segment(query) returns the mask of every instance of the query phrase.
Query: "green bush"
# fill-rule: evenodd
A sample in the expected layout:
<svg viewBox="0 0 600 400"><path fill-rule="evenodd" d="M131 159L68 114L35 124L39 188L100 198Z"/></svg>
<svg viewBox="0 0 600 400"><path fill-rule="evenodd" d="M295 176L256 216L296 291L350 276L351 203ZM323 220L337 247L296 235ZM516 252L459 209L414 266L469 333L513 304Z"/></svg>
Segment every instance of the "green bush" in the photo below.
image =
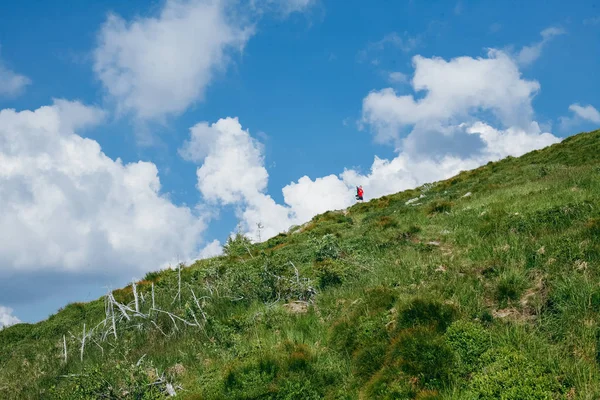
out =
<svg viewBox="0 0 600 400"><path fill-rule="evenodd" d="M341 285L347 278L350 275L348 269L341 263L330 259L326 259L315 264L315 270L320 289L324 289L328 287Z"/></svg>
<svg viewBox="0 0 600 400"><path fill-rule="evenodd" d="M482 400L502 399L507 400L554 399L559 394L563 393L567 390L553 375L549 369L528 359L516 349L501 348L487 351L481 359L484 367L474 374L470 382L468 398L474 398Z"/></svg>
<svg viewBox="0 0 600 400"><path fill-rule="evenodd" d="M318 246L315 257L316 261L323 261L329 259L334 260L340 257L341 251L338 241L335 235L331 234L325 234L318 242Z"/></svg>
<svg viewBox="0 0 600 400"><path fill-rule="evenodd" d="M363 379L368 379L383 366L387 350L387 343L383 342L375 342L367 346L356 351L353 357L353 372L359 377Z"/></svg>
<svg viewBox="0 0 600 400"><path fill-rule="evenodd" d="M410 376L415 377L419 380L421 386L427 388L440 388L449 382L452 370L455 363L455 355L442 336L434 329L430 327L421 326L414 328L404 329L393 342L387 356L387 363L390 365L398 365L404 373Z"/></svg>
<svg viewBox="0 0 600 400"><path fill-rule="evenodd" d="M248 255L249 249L251 245L250 239L244 235L240 233L236 233L234 237L229 236L225 245L223 245L223 253L228 256L233 257L238 257Z"/></svg>
<svg viewBox="0 0 600 400"><path fill-rule="evenodd" d="M444 332L456 317L457 313L454 307L448 304L445 304L438 301L421 298L417 298L405 304L400 304L399 309L396 330L418 326L432 326L439 332Z"/></svg>
<svg viewBox="0 0 600 400"><path fill-rule="evenodd" d="M378 372L364 385L361 398L370 399L397 400L395 399L413 399L417 396L418 388L410 384L408 377L403 374L398 368L389 367L382 369Z"/></svg>
<svg viewBox="0 0 600 400"><path fill-rule="evenodd" d="M452 203L447 201L433 201L433 202L429 204L426 210L427 210L427 214L431 215L432 214L449 212L450 211L452 207Z"/></svg>
<svg viewBox="0 0 600 400"><path fill-rule="evenodd" d="M469 373L477 369L480 363L480 356L487 351L491 345L489 333L480 325L473 322L463 320L459 320L452 323L447 330L445 334L446 340L450 346L457 355L461 373Z"/></svg>
<svg viewBox="0 0 600 400"><path fill-rule="evenodd" d="M251 360L234 366L227 371L223 382L224 388L224 393L229 398L249 399L254 398L260 398L264 396L268 396L272 392L270 384L275 380L279 367L275 359L269 356L265 356L257 360Z"/></svg>

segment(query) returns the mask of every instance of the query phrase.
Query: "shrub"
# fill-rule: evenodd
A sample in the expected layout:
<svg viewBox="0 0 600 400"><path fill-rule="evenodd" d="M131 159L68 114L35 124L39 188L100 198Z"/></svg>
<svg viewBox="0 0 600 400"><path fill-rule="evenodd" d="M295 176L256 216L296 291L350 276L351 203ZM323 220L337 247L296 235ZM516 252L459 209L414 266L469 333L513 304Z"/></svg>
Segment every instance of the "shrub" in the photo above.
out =
<svg viewBox="0 0 600 400"><path fill-rule="evenodd" d="M225 376L223 384L223 388L228 398L258 398L270 394L270 383L274 380L279 369L277 362L271 356L265 356L257 360L251 360L245 363L235 365L229 369Z"/></svg>
<svg viewBox="0 0 600 400"><path fill-rule="evenodd" d="M446 340L450 346L458 356L458 360L460 367L461 373L470 373L478 367L480 357L490 346L489 336L485 329L479 324L463 320L459 320L452 323L445 333Z"/></svg>
<svg viewBox="0 0 600 400"><path fill-rule="evenodd" d="M336 286L341 284L345 281L349 274L347 268L342 264L338 262L334 261L330 259L326 259L322 261L315 264L315 268L319 286L322 289L332 286Z"/></svg>
<svg viewBox="0 0 600 400"><path fill-rule="evenodd" d="M228 256L240 256L248 254L249 249L251 242L249 238L244 235L240 233L236 233L235 237L228 237L227 241L225 245L223 245L223 253Z"/></svg>
<svg viewBox="0 0 600 400"><path fill-rule="evenodd" d="M375 342L365 346L365 347L357 350L353 356L354 372L357 376L363 379L368 379L383 366L387 349L387 342Z"/></svg>
<svg viewBox="0 0 600 400"><path fill-rule="evenodd" d="M366 383L362 392L363 396L360 398L371 399L381 399L385 400L400 399L414 399L418 392L418 388L414 387L406 376L398 369L393 367L391 368L384 368L380 370Z"/></svg>
<svg viewBox="0 0 600 400"><path fill-rule="evenodd" d="M316 261L323 261L327 259L336 259L340 257L341 250L337 239L335 235L331 234L325 234L318 242L318 248L316 254Z"/></svg>
<svg viewBox="0 0 600 400"><path fill-rule="evenodd" d="M380 228L385 229L396 228L399 226L398 222L393 219L389 216L383 216L378 219L376 223Z"/></svg>
<svg viewBox="0 0 600 400"><path fill-rule="evenodd" d="M586 228L588 235L592 236L593 237L600 237L600 218L594 218L589 220L588 220L586 224Z"/></svg>
<svg viewBox="0 0 600 400"><path fill-rule="evenodd" d="M388 310L392 308L397 299L397 295L395 291L391 288L387 286L375 286L377 287L370 288L365 291L364 300L364 305L372 311L377 311Z"/></svg>
<svg viewBox="0 0 600 400"><path fill-rule="evenodd" d="M441 303L437 301L419 298L416 298L407 304L400 306L399 311L397 325L397 330L405 328L410 328L421 325L434 327L439 332L444 332L454 319L456 315L456 311L454 307L450 305Z"/></svg>
<svg viewBox="0 0 600 400"><path fill-rule="evenodd" d="M518 400L533 399L553 399L558 394L565 391L563 386L556 380L548 369L543 366L533 362L520 353L515 349L502 348L500 349L490 350L483 355L482 360L484 367L473 375L470 385L468 398L476 398L481 400L504 399Z"/></svg>
<svg viewBox="0 0 600 400"><path fill-rule="evenodd" d="M344 318L333 323L330 329L329 336L329 343L332 348L340 352L345 352L352 353L356 347L356 336L357 326L351 321Z"/></svg>
<svg viewBox="0 0 600 400"><path fill-rule="evenodd" d="M429 215L439 213L449 212L450 211L452 207L452 203L451 203L447 201L433 201L427 208L427 212Z"/></svg>
<svg viewBox="0 0 600 400"><path fill-rule="evenodd" d="M438 388L448 383L453 366L455 362L455 355L444 339L436 330L431 327L420 326L415 328L404 329L393 342L390 350L387 356L387 361L389 365L398 365L402 371L410 376L418 378L421 387Z"/></svg>
<svg viewBox="0 0 600 400"><path fill-rule="evenodd" d="M307 345L303 344L296 344L290 343L286 345L289 354L287 360L287 368L291 371L305 371L309 369L312 360L312 356L309 349Z"/></svg>

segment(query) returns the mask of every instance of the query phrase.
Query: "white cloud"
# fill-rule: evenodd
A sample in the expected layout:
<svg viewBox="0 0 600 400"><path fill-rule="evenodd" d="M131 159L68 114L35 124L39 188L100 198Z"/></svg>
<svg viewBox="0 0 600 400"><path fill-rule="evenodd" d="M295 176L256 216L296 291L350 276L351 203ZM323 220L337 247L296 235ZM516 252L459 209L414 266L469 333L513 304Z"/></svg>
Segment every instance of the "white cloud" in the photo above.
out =
<svg viewBox="0 0 600 400"><path fill-rule="evenodd" d="M214 240L208 244L199 252L198 259L203 259L215 257L221 255L223 251L221 243L218 240Z"/></svg>
<svg viewBox="0 0 600 400"><path fill-rule="evenodd" d="M210 125L205 122L198 123L190 129L190 139L184 143L179 152L184 159L201 164L197 169L197 187L208 204L233 205L238 207L238 214L247 232L257 235L258 229L257 225L260 221L265 227L263 235L267 237L275 235L290 226L289 210L275 203L272 198L264 193L267 187L268 174L264 166L263 146L255 139L251 137L248 131L243 129L237 118L223 118Z"/></svg>
<svg viewBox="0 0 600 400"><path fill-rule="evenodd" d="M300 178L297 182L293 182L286 186L282 189L285 203L289 205L295 218L301 222L307 221L314 216L329 210L342 209L346 208L354 203L354 196L353 189L340 180L334 175L330 175L312 180L307 176Z"/></svg>
<svg viewBox="0 0 600 400"><path fill-rule="evenodd" d="M96 141L79 136L75 131L100 122L104 114L101 110L75 102L56 100L53 105L42 107L34 111L19 111L5 109L0 111L0 243L0 275L40 270L67 271L82 273L104 272L115 275L142 272L155 269L160 263L173 257L189 258L197 255L205 222L199 212L175 205L159 191L161 187L156 166L152 163L142 161L126 164L119 159L113 160L105 155Z"/></svg>
<svg viewBox="0 0 600 400"><path fill-rule="evenodd" d="M462 122L482 110L491 111L505 126L526 125L532 116L531 98L540 88L539 82L522 79L518 68L510 57L504 53L496 50L489 50L487 58L458 57L447 61L439 57L427 58L420 56L412 57L415 70L412 85L415 92L426 91L425 95L417 100L411 95L398 96L393 89L389 88L371 92L363 101L363 110L362 123L370 126L375 130L377 142L397 141L402 128L420 123L441 122L445 124L458 121Z"/></svg>
<svg viewBox="0 0 600 400"><path fill-rule="evenodd" d="M0 305L0 330L5 327L6 327L22 322L16 316L12 315L14 309Z"/></svg>
<svg viewBox="0 0 600 400"><path fill-rule="evenodd" d="M585 122L591 122L595 124L600 124L600 112L594 107L590 105L582 106L576 103L569 106L569 110L574 114L572 117L568 117L564 116L559 118L560 126L560 130L567 131L571 130Z"/></svg>
<svg viewBox="0 0 600 400"><path fill-rule="evenodd" d="M0 96L4 96L11 97L16 96L22 93L26 87L32 83L31 79L23 75L16 73L3 64L2 60L0 60Z"/></svg>
<svg viewBox="0 0 600 400"><path fill-rule="evenodd" d="M379 142L393 141L397 146L398 155L393 160L384 160L376 157L369 174L364 175L352 170L345 170L340 179L348 186L358 184L364 185L366 199L393 193L429 182L448 178L460 172L510 155L519 156L529 151L555 143L560 140L550 133L542 131L533 118L532 98L540 89L540 83L523 79L514 60L503 52L491 49L487 58L458 57L447 61L440 58L426 58L419 56L412 58L415 69L412 85L415 92L426 91L418 100L409 95L399 96L390 88L371 92L364 98L362 125L372 128ZM502 125L502 129L495 128L488 122L484 122L487 117ZM548 32L546 36L556 33Z"/></svg>
<svg viewBox="0 0 600 400"><path fill-rule="evenodd" d="M544 47L550 42L552 38L566 33L563 29L555 27L551 27L542 31L540 34L542 36L542 40L536 43L529 46L524 46L516 56L516 59L519 64L523 66L526 66L531 64L539 58Z"/></svg>
<svg viewBox="0 0 600 400"><path fill-rule="evenodd" d="M205 122L197 124L190 129L190 138L179 151L183 158L200 164L197 170L198 183L197 187L209 204L232 205L236 207L242 230L257 240L259 236L259 224L261 224L260 237L264 240L286 230L293 224L304 222L319 213L334 208L344 208L351 204L353 193L334 176L311 180L307 177L303 177L296 183L292 183L283 189L285 205L278 204L266 193L268 178L268 174L264 166L263 146L243 129L237 118L224 118L210 125Z"/></svg>
<svg viewBox="0 0 600 400"><path fill-rule="evenodd" d="M99 44L94 53L94 70L121 112L132 112L140 119L159 119L169 115L180 114L195 101L202 100L205 90L216 72L223 71L229 62L231 53L241 51L253 32L253 27L231 17L223 0L167 0L158 17L141 17L129 22L116 15L110 15L102 27L98 37Z"/></svg>
<svg viewBox="0 0 600 400"><path fill-rule="evenodd" d="M405 74L396 71L396 72L390 72L388 78L391 83L400 83L405 84L403 83L408 83L408 78Z"/></svg>
<svg viewBox="0 0 600 400"><path fill-rule="evenodd" d="M581 118L588 121L596 123L600 123L600 113L597 109L590 105L584 106L577 104L573 104L568 108L574 113Z"/></svg>
<svg viewBox="0 0 600 400"><path fill-rule="evenodd" d="M268 174L264 166L260 143L251 137L248 132L243 130L237 118L224 118L209 126L206 122L200 123L191 128L191 140L185 143L179 153L186 159L197 162L203 159L203 165L197 170L198 182L198 188L206 200L210 202L218 201L224 204L231 204L243 201L266 189Z"/></svg>

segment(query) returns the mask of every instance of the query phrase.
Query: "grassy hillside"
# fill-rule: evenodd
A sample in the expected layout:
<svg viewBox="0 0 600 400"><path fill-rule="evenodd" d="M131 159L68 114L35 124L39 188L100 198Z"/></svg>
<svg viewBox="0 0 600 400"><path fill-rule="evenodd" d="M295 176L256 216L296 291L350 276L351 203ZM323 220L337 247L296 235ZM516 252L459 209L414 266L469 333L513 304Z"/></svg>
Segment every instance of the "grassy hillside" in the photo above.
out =
<svg viewBox="0 0 600 400"><path fill-rule="evenodd" d="M174 270L151 273L135 286L138 312L132 285L94 302L70 304L42 323L15 325L0 332L0 398L89 399L113 398L162 399L170 389L186 399L600 399L600 131L575 135L554 146L516 158L508 158L446 180L354 206L343 212L328 212L263 243L253 245L240 236L226 245L226 255ZM85 344L81 352L85 324Z"/></svg>

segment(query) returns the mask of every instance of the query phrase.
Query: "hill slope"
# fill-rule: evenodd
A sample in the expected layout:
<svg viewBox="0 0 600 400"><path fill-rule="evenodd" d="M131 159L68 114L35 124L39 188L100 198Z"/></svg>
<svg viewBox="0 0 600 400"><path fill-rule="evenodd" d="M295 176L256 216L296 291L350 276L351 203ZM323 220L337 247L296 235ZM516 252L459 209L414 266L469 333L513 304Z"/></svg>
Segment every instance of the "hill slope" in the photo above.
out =
<svg viewBox="0 0 600 400"><path fill-rule="evenodd" d="M264 243L251 244L241 236L227 244L225 256L197 262L178 271L151 273L134 288L129 286L88 304L71 304L39 324L19 324L0 331L0 398L120 398L155 399L174 391L183 399L397 399L551 399L600 399L600 131L575 135L551 147L461 173L455 178L356 205L343 212L329 212Z"/></svg>

